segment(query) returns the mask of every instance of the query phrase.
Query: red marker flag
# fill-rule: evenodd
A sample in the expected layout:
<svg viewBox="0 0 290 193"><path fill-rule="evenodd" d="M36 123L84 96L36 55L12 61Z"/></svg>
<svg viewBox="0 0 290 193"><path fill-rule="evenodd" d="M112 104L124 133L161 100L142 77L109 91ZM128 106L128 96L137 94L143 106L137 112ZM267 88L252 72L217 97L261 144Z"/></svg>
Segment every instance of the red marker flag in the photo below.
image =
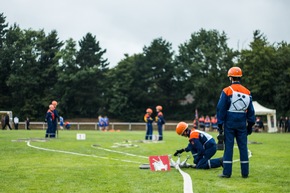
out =
<svg viewBox="0 0 290 193"><path fill-rule="evenodd" d="M163 155L165 156L149 156L149 160L150 166L151 171L169 171L170 169L170 164L168 155Z"/></svg>

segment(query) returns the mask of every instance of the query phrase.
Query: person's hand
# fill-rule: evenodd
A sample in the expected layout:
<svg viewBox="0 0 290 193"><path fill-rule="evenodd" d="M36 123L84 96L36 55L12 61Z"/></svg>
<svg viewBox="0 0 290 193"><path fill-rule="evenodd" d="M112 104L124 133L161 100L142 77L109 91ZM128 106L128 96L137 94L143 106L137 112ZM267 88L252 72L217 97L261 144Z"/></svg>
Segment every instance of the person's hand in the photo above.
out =
<svg viewBox="0 0 290 193"><path fill-rule="evenodd" d="M177 155L182 153L186 150L183 149L179 149L181 150L176 150L176 153L175 151L174 156L178 156Z"/></svg>
<svg viewBox="0 0 290 193"><path fill-rule="evenodd" d="M218 124L218 128L219 134L223 135L222 134L223 132L223 128L222 124Z"/></svg>

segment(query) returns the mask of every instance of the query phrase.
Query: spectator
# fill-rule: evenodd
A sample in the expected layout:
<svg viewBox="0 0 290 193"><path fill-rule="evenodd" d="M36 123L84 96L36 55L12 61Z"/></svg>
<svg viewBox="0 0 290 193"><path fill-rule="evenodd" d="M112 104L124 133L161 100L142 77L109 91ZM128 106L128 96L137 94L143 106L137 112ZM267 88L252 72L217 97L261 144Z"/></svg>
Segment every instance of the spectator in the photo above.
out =
<svg viewBox="0 0 290 193"><path fill-rule="evenodd" d="M151 116L151 115L153 112L151 108L147 108L146 110L146 114L144 116L144 120L146 123L146 131L145 140L152 140L153 130L153 125L152 127L153 119Z"/></svg>
<svg viewBox="0 0 290 193"><path fill-rule="evenodd" d="M70 122L65 122L65 128L68 130L70 130L71 126Z"/></svg>
<svg viewBox="0 0 290 193"><path fill-rule="evenodd" d="M201 116L198 121L199 121L199 126L200 130L205 131L205 121L204 116Z"/></svg>
<svg viewBox="0 0 290 193"><path fill-rule="evenodd" d="M290 131L289 129L290 125L290 119L287 118L289 117L285 117L285 133L286 133Z"/></svg>
<svg viewBox="0 0 290 193"><path fill-rule="evenodd" d="M25 126L26 130L30 130L30 121L28 117L26 117L25 124Z"/></svg>
<svg viewBox="0 0 290 193"><path fill-rule="evenodd" d="M16 115L13 120L14 124L15 130L18 130L19 119Z"/></svg>
<svg viewBox="0 0 290 193"><path fill-rule="evenodd" d="M220 98L217 105L217 110L218 128L221 135L224 130L224 135L225 149L223 159L223 173L219 175L219 177L226 178L230 178L232 174L233 154L233 150L235 138L237 143L240 155L241 174L243 178L247 178L249 174L249 162L247 142L247 136L252 133L252 127L255 123L255 113L254 108L252 103L252 99L250 91L245 87L240 84L240 82L242 75L242 70L238 67L233 67L229 69L228 74L229 80L231 81L231 85L223 89L221 93Z"/></svg>
<svg viewBox="0 0 290 193"><path fill-rule="evenodd" d="M255 128L254 131L257 132L262 132L264 130L264 126L262 121L260 117L257 117L256 120L254 128Z"/></svg>
<svg viewBox="0 0 290 193"><path fill-rule="evenodd" d="M105 131L108 131L109 129L109 118L106 116L105 115L103 121L104 119L104 127Z"/></svg>
<svg viewBox="0 0 290 193"><path fill-rule="evenodd" d="M207 114L206 117L204 121L205 125L205 130L207 133L210 129L211 121L209 116Z"/></svg>
<svg viewBox="0 0 290 193"><path fill-rule="evenodd" d="M217 131L218 127L217 120L216 116L212 116L211 119L211 124L213 131Z"/></svg>
<svg viewBox="0 0 290 193"><path fill-rule="evenodd" d="M99 115L98 120L98 124L100 132L101 131L105 131L105 122L103 117L101 116L103 115Z"/></svg>
<svg viewBox="0 0 290 193"><path fill-rule="evenodd" d="M64 120L62 116L60 116L59 119L60 129L63 130L64 124Z"/></svg>
<svg viewBox="0 0 290 193"><path fill-rule="evenodd" d="M10 125L10 120L9 113L7 113L4 118L4 125L2 125L2 130L6 129L6 126L8 126L11 131L12 129Z"/></svg>
<svg viewBox="0 0 290 193"><path fill-rule="evenodd" d="M282 132L283 129L285 124L284 118L281 116L279 120L279 130Z"/></svg>
<svg viewBox="0 0 290 193"><path fill-rule="evenodd" d="M163 109L162 106L158 105L157 107L156 105L157 116L155 118L156 123L157 121L158 132L159 136L158 134L158 139L159 141L163 140L163 125L165 124L165 120L163 115L162 110Z"/></svg>
<svg viewBox="0 0 290 193"><path fill-rule="evenodd" d="M185 151L187 152L191 151L192 154L194 158L194 164L196 164L196 168L199 169L205 169L216 168L222 166L222 158L219 158L211 159L215 154L217 150L216 142L215 141L212 136L207 133L193 128L191 131L188 127L188 124L184 122L179 122L177 126L176 127L176 131L178 135L189 138L189 142L187 147L176 151L173 156L176 156L181 153Z"/></svg>

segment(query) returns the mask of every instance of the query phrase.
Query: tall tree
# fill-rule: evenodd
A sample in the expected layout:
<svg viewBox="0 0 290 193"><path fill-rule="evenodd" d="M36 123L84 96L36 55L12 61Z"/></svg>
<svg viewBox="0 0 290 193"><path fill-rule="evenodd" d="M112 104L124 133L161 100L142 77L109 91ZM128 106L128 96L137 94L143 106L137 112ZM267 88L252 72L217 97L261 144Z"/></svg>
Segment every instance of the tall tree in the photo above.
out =
<svg viewBox="0 0 290 193"><path fill-rule="evenodd" d="M97 40L96 42L96 37L89 33L79 42L80 49L77 53L76 57L76 61L78 68L77 72L71 76L71 93L73 93L73 98L71 102L75 106L69 111L76 116L97 116L98 113L102 113L104 106L104 97L106 94L106 90L108 85L105 85L105 75L109 64L106 59L103 58L106 51L101 49Z"/></svg>
<svg viewBox="0 0 290 193"><path fill-rule="evenodd" d="M56 86L56 90L60 98L59 108L66 117L73 116L71 110L74 109L74 87L72 84L73 79L79 68L76 62L77 49L76 48L76 42L71 38L67 40L66 39L64 48L60 51L61 57L61 61L59 66L58 67L58 81Z"/></svg>
<svg viewBox="0 0 290 193"><path fill-rule="evenodd" d="M173 56L174 52L172 50L172 44L161 38L158 38L153 40L149 47L143 47L144 61L144 65L147 69L146 75L145 79L147 82L147 84L143 86L147 87L149 95L148 102L151 102L148 104L168 106L171 104L175 104L175 91L176 89L174 83L174 69ZM141 71L142 74L146 74Z"/></svg>
<svg viewBox="0 0 290 193"><path fill-rule="evenodd" d="M192 34L189 41L179 46L179 53L176 58L176 66L178 73L177 79L180 86L182 95L186 109L191 109L189 116L193 117L194 108L198 108L201 114L213 115L215 112L215 108L222 88L227 84L226 74L227 70L235 63L233 61L238 54L228 47L226 34L224 32L220 34L218 31L214 30L207 31L202 28L200 31Z"/></svg>
<svg viewBox="0 0 290 193"><path fill-rule="evenodd" d="M109 92L108 111L113 118L117 118L121 120L128 121L140 121L142 113L143 108L138 104L139 98L145 98L143 94L144 94L142 87L137 87L134 85L139 83L139 79L134 79L135 75L134 66L138 64L139 61L143 58L143 54L137 54L130 56L126 54L124 59L118 63L118 65L111 69L108 74L109 80L112 83L110 87Z"/></svg>
<svg viewBox="0 0 290 193"><path fill-rule="evenodd" d="M34 118L41 118L47 109L49 104L54 97L52 97L53 90L56 83L56 73L55 69L58 64L58 50L61 45L58 41L56 32L52 31L47 37L43 30L38 31L30 30L20 30L16 27L9 29L9 37L15 37L14 42L10 41L11 45L10 50L14 50L14 59L11 65L11 72L7 82L11 90L12 100L17 110L22 117L27 116Z"/></svg>
<svg viewBox="0 0 290 193"><path fill-rule="evenodd" d="M243 81L248 88L252 91L253 99L259 101L262 105L272 106L273 96L275 95L273 87L276 77L272 75L277 73L275 69L278 67L275 61L275 48L268 43L267 39L260 31L256 30L253 35L253 40L250 44L250 49L246 49L241 51L241 55L238 64L242 68L244 77Z"/></svg>
<svg viewBox="0 0 290 193"><path fill-rule="evenodd" d="M5 108L9 109L11 108L10 97L10 92L6 82L9 76L10 72L11 53L7 51L7 43L5 42L6 38L6 34L8 29L8 25L6 22L6 18L2 12L0 15L0 62L0 75L1 73L0 80L0 104L1 108L5 109Z"/></svg>
<svg viewBox="0 0 290 193"><path fill-rule="evenodd" d="M250 44L250 49L241 50L241 54L239 64L242 68L244 72L244 76L243 80L245 83L251 90L253 96L253 100L257 100L260 103L271 108L277 109L278 114L284 115L289 111L290 105L287 99L290 97L289 86L289 76L290 68L289 61L290 53L289 44L285 43L274 44L270 44L267 40L266 36L257 29L253 34L253 40Z"/></svg>

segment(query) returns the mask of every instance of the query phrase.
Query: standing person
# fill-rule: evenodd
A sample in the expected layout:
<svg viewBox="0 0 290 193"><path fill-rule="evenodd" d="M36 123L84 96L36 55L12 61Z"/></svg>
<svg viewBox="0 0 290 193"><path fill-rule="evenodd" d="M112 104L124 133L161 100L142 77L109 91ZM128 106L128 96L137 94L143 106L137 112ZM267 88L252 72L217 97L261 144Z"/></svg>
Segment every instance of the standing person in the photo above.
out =
<svg viewBox="0 0 290 193"><path fill-rule="evenodd" d="M284 125L285 125L284 118L281 116L279 120L279 129L281 132L282 133Z"/></svg>
<svg viewBox="0 0 290 193"><path fill-rule="evenodd" d="M187 123L183 122L179 122L177 126L176 127L176 131L178 135L189 138L189 142L187 147L176 151L173 156L176 156L184 152L184 151L189 152L190 150L194 158L194 164L196 164L196 168L199 169L205 169L216 168L222 166L222 158L219 158L211 159L215 154L217 150L217 146L215 141L211 135L203 131L198 130L194 128L190 130Z"/></svg>
<svg viewBox="0 0 290 193"><path fill-rule="evenodd" d="M26 117L25 124L25 128L28 130L30 130L29 125L30 127L30 121L28 117Z"/></svg>
<svg viewBox="0 0 290 193"><path fill-rule="evenodd" d="M46 114L46 118L45 118L47 122L47 128L45 136L45 138L55 137L55 133L53 133L54 127L53 122L55 118L54 111L54 105L50 104Z"/></svg>
<svg viewBox="0 0 290 193"><path fill-rule="evenodd" d="M288 119L287 115L285 118L285 133L289 132L289 127L290 119Z"/></svg>
<svg viewBox="0 0 290 193"><path fill-rule="evenodd" d="M155 118L156 123L157 121L158 131L158 139L159 141L163 140L163 125L165 124L165 120L163 115L162 110L163 109L162 106L158 105L157 107L156 105L157 116Z"/></svg>
<svg viewBox="0 0 290 193"><path fill-rule="evenodd" d="M223 157L223 173L219 175L219 177L226 178L230 178L232 174L233 153L234 139L235 137L236 139L240 155L241 174L243 178L247 178L249 174L249 163L247 141L247 135L250 135L252 132L252 127L255 123L255 112L253 107L251 94L248 89L241 85L240 81L242 76L242 70L238 67L233 67L228 70L228 75L231 85L223 89L221 93L220 98L217 105L217 109L218 129L220 134L224 134L225 149Z"/></svg>
<svg viewBox="0 0 290 193"><path fill-rule="evenodd" d="M209 132L211 124L211 121L209 116L207 114L204 121L205 127L205 131L208 132Z"/></svg>
<svg viewBox="0 0 290 193"><path fill-rule="evenodd" d="M104 116L104 125L105 131L108 131L109 129L109 118L106 116Z"/></svg>
<svg viewBox="0 0 290 193"><path fill-rule="evenodd" d="M212 116L211 119L211 126L213 130L213 131L217 131L218 128L216 115L214 116Z"/></svg>
<svg viewBox="0 0 290 193"><path fill-rule="evenodd" d="M60 129L63 130L64 124L64 120L62 116L59 116L59 119Z"/></svg>
<svg viewBox="0 0 290 193"><path fill-rule="evenodd" d="M153 127L152 122L153 124L153 117L152 119L151 115L153 112L151 108L147 108L146 110L146 114L144 116L144 120L146 123L146 133L145 140L152 140L153 131Z"/></svg>
<svg viewBox="0 0 290 193"><path fill-rule="evenodd" d="M8 126L11 131L12 129L10 125L10 122L9 113L7 113L4 118L4 124L2 126L2 130L6 129L6 126Z"/></svg>
<svg viewBox="0 0 290 193"><path fill-rule="evenodd" d="M58 128L57 130L59 116L58 114L58 110L57 112L56 108L58 104L57 101L52 101L52 103L51 103L54 107L53 114L54 112L53 127L52 132L50 137L53 138L57 137L56 136L56 132L58 135Z"/></svg>
<svg viewBox="0 0 290 193"><path fill-rule="evenodd" d="M13 120L14 124L15 130L18 130L19 119L16 115Z"/></svg>
<svg viewBox="0 0 290 193"><path fill-rule="evenodd" d="M98 118L98 122L99 130L101 131L105 131L105 124L104 119L101 114L100 116L99 114Z"/></svg>
<svg viewBox="0 0 290 193"><path fill-rule="evenodd" d="M201 116L198 121L199 122L199 126L200 130L205 131L205 121L204 116Z"/></svg>

